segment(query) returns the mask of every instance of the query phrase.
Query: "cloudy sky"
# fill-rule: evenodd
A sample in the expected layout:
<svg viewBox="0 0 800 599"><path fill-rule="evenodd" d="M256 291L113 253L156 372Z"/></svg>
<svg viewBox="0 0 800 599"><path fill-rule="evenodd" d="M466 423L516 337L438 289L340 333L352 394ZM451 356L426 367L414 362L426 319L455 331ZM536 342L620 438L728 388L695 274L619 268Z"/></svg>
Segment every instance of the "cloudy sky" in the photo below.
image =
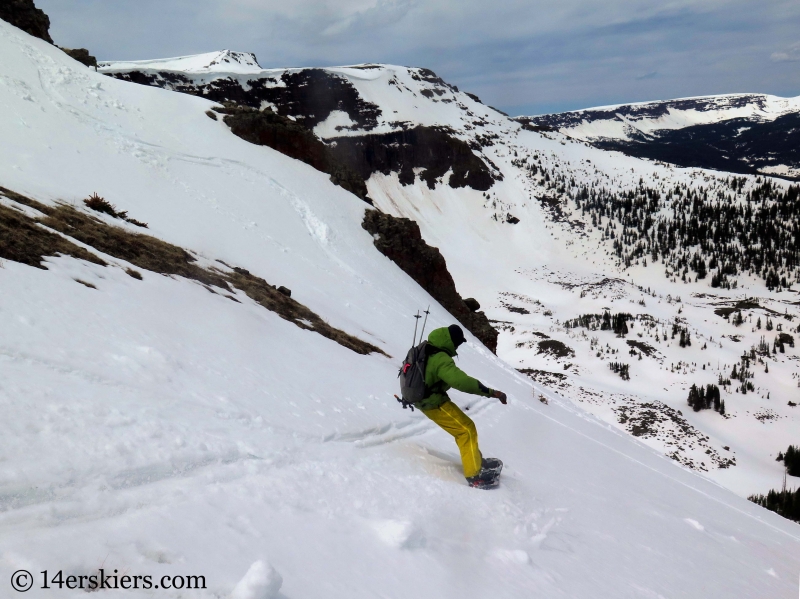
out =
<svg viewBox="0 0 800 599"><path fill-rule="evenodd" d="M480 96L483 101L513 115L542 113L616 103L735 92L762 92L785 96L800 96L800 1L794 0L262 0L34 0L51 17L51 34L58 45L89 48L99 59L142 59L187 55L223 49L255 52L262 67L317 66L378 62L429 67L446 80Z"/></svg>

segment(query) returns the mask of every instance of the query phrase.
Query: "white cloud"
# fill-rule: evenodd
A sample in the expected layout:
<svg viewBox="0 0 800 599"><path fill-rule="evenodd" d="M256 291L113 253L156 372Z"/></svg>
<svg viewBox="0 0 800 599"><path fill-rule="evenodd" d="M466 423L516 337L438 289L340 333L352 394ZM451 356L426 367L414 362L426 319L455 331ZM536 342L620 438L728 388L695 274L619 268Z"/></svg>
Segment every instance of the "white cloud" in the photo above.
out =
<svg viewBox="0 0 800 599"><path fill-rule="evenodd" d="M349 12L335 20L320 33L325 36L332 36L357 32L364 29L374 29L383 28L395 25L407 15L412 8L413 4L412 0L378 0L367 7Z"/></svg>
<svg viewBox="0 0 800 599"><path fill-rule="evenodd" d="M789 46L783 51L776 52L771 55L771 60L775 62L795 62L800 61L800 41Z"/></svg>

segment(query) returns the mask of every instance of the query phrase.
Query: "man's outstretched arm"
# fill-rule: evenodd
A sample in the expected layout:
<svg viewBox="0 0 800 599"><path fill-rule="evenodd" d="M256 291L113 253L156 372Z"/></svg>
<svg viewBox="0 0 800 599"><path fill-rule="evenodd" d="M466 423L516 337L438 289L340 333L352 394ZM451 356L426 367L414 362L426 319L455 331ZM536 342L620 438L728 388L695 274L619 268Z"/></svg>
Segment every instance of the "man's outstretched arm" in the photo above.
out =
<svg viewBox="0 0 800 599"><path fill-rule="evenodd" d="M452 388L466 393L478 395L486 397L494 397L500 399L501 403L506 403L506 397L504 393L490 389L474 378L470 376L457 367L452 359L449 359L439 367L438 372L439 378Z"/></svg>

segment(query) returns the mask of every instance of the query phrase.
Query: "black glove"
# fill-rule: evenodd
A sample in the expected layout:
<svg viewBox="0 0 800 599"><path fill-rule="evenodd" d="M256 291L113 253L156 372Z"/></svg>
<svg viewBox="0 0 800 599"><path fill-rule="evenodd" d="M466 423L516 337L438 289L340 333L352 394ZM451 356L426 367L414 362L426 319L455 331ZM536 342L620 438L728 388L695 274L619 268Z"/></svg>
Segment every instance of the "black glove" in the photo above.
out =
<svg viewBox="0 0 800 599"><path fill-rule="evenodd" d="M507 404L507 398L506 394L500 391L496 390L492 390L491 395L491 397L499 399L502 404Z"/></svg>

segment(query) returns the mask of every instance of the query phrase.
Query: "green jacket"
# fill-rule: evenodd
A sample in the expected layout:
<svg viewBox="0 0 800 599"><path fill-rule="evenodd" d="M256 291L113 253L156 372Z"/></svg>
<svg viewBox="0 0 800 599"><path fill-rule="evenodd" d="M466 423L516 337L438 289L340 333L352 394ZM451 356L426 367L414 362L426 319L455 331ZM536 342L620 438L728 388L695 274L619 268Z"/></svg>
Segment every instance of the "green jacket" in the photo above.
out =
<svg viewBox="0 0 800 599"><path fill-rule="evenodd" d="M452 388L466 393L489 397L492 390L487 388L476 379L471 377L456 366L453 357L457 355L456 350L447 327L432 330L428 338L428 343L441 351L429 356L425 374L425 383L430 391L429 395L415 405L419 408L425 410L437 408L450 400L446 392Z"/></svg>

